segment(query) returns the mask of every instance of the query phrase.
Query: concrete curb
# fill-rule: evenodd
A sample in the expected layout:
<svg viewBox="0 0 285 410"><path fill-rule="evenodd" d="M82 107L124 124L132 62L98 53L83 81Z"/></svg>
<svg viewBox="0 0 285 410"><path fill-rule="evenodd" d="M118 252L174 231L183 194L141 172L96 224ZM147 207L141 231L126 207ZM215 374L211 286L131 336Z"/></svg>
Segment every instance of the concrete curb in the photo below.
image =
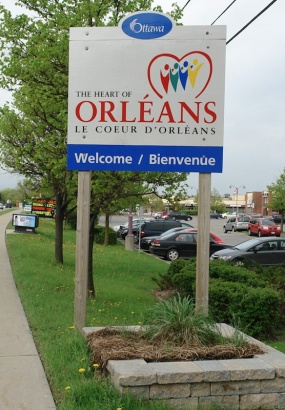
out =
<svg viewBox="0 0 285 410"><path fill-rule="evenodd" d="M30 330L14 281L6 248L5 239L6 227L16 209L4 215L0 214L0 259L1 263L0 268L0 320L1 326L0 335L0 410L56 410L52 394Z"/></svg>

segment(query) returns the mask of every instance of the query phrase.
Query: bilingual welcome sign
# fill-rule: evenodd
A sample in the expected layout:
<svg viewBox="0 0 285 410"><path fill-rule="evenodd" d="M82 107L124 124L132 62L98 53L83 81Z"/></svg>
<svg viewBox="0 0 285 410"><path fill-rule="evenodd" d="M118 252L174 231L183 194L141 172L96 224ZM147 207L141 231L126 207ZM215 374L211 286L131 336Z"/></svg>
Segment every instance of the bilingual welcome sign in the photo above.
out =
<svg viewBox="0 0 285 410"><path fill-rule="evenodd" d="M176 26L174 21L168 16L157 12L138 12L128 16L121 21L119 27L90 27L70 29L68 127L67 168L71 170L156 171L222 173L223 155L224 99L226 31L225 26Z"/></svg>

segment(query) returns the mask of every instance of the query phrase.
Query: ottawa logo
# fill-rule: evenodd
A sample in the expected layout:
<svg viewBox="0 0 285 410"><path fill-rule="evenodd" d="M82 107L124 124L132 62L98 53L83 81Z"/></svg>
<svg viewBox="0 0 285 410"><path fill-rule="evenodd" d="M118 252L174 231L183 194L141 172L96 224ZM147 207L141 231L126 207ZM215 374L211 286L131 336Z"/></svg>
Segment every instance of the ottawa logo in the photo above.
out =
<svg viewBox="0 0 285 410"><path fill-rule="evenodd" d="M161 98L165 95L178 92L185 92L197 98L203 93L208 86L212 76L212 61L209 55L201 51L192 51L179 58L175 55L166 53L155 56L149 63L147 73L149 83L154 92Z"/></svg>
<svg viewBox="0 0 285 410"><path fill-rule="evenodd" d="M122 30L126 35L136 39L143 40L147 40L156 39L165 36L170 33L175 23L170 17L170 16L162 14L163 13L149 11L149 12L142 11L140 12L134 13L124 18L120 21L120 25Z"/></svg>

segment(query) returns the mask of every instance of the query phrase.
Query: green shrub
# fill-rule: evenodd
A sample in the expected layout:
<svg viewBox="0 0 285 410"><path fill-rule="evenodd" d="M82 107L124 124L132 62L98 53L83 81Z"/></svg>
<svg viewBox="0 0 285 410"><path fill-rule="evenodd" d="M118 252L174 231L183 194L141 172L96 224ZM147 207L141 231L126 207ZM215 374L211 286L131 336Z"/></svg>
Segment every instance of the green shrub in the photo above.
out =
<svg viewBox="0 0 285 410"><path fill-rule="evenodd" d="M187 295L191 298L195 298L195 292L196 276L196 272L190 271L191 272L186 272L182 271L182 272L177 274L173 276L173 283L175 287L179 290L181 294L186 295Z"/></svg>
<svg viewBox="0 0 285 410"><path fill-rule="evenodd" d="M231 323L232 317L238 313L235 312L236 306L236 302L238 299L241 303L242 295L247 291L247 286L242 284L222 281L223 280L212 280L209 289L209 308L211 313L216 319L219 322ZM240 308L240 304L238 310L238 312Z"/></svg>
<svg viewBox="0 0 285 410"><path fill-rule="evenodd" d="M285 325L285 272L283 267L275 266L271 266L273 267L260 267L259 270L259 274L270 283L272 288L278 290L282 296L279 307L280 307L281 319L282 324Z"/></svg>
<svg viewBox="0 0 285 410"><path fill-rule="evenodd" d="M172 261L168 269L168 274L170 275L174 275L178 273L180 273L181 269L185 267L184 266L190 261L183 259L178 259L173 261Z"/></svg>
<svg viewBox="0 0 285 410"><path fill-rule="evenodd" d="M248 324L248 331L252 336L262 338L275 335L280 325L280 314L279 309L280 295L278 291L268 288L249 288L243 296L242 307L239 312L239 317L242 324Z"/></svg>
<svg viewBox="0 0 285 410"><path fill-rule="evenodd" d="M211 280L209 288L209 308L211 313L217 321L231 324L233 316L239 319L241 328L253 337L262 338L276 334L280 320L279 306L280 298L279 292L270 288L254 288L244 284L232 282L227 282L220 280Z"/></svg>
<svg viewBox="0 0 285 410"><path fill-rule="evenodd" d="M105 228L106 227L97 225L95 228L95 243L100 244L104 244L105 236ZM108 245L116 245L117 243L117 236L116 232L112 229L110 227L109 232L109 240Z"/></svg>
<svg viewBox="0 0 285 410"><path fill-rule="evenodd" d="M77 224L77 212L76 210L72 212L67 216L66 221L68 225L69 225L72 230L76 230Z"/></svg>
<svg viewBox="0 0 285 410"><path fill-rule="evenodd" d="M264 278L260 275L258 275L255 271L247 269L248 268L238 266L234 266L225 261L221 260L211 261L209 265L209 274L210 278L221 279L227 281L243 283L255 287L264 287L269 285L269 281Z"/></svg>
<svg viewBox="0 0 285 410"><path fill-rule="evenodd" d="M272 336L277 332L280 325L285 322L284 316L285 310L285 280L284 269L280 268L262 268L257 266L250 269L234 266L224 261L211 261L209 268L209 310L217 322L224 322L233 325L233 318L236 318L242 327L242 329L252 336L262 338ZM183 296L188 296L195 301L196 285L196 258L187 261L181 260L173 261L170 265L167 274L160 278L160 284L165 290L171 282L171 288L175 288Z"/></svg>

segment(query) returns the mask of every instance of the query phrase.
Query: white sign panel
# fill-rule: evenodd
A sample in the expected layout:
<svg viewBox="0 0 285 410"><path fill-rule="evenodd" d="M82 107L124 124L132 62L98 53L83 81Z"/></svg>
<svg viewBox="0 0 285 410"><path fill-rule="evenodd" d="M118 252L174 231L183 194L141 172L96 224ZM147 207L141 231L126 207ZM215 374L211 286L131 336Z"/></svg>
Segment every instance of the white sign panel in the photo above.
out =
<svg viewBox="0 0 285 410"><path fill-rule="evenodd" d="M140 12L123 19L119 27L103 27L71 28L70 36L69 99L68 128L68 169L73 170L167 171L172 172L222 172L224 113L225 49L225 26L178 26L167 16L160 13Z"/></svg>

